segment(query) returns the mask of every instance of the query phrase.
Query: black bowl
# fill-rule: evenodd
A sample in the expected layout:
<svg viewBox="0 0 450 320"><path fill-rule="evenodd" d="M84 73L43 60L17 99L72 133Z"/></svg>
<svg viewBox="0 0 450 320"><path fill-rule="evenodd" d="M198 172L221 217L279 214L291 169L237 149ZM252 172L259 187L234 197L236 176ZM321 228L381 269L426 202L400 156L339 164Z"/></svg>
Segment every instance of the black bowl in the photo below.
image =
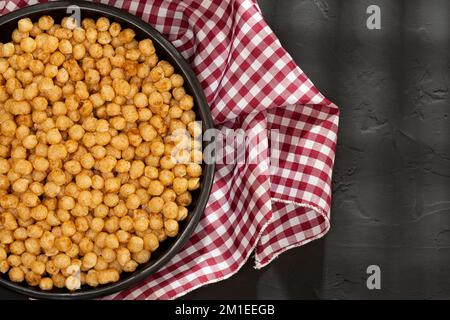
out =
<svg viewBox="0 0 450 320"><path fill-rule="evenodd" d="M67 7L75 5L81 9L81 19L88 17L96 19L103 16L121 24L125 28L132 28L136 33L136 38L150 38L154 43L159 58L169 61L184 78L186 91L193 96L195 101L194 111L200 116L204 130L213 128L213 123L208 105L201 87L189 65L173 45L152 27L138 18L124 11L113 7L100 4L82 1L59 1L29 6L0 17L0 43L10 42L12 32L17 26L17 21L22 18L27 17L34 21L43 15L51 15L58 23L65 16L70 16L71 12L67 14ZM18 292L35 298L46 299L89 299L114 293L127 288L154 273L168 262L184 245L198 224L208 200L213 181L214 171L214 164L207 164L203 163L204 174L202 178L201 187L193 196L193 202L189 209L189 217L180 224L180 233L176 238L167 238L153 254L151 260L147 263L139 266L134 273L122 273L118 282L93 288L86 286L75 292L70 292L65 289L54 289L48 292L43 291L36 287L11 282L6 275L0 276L0 284ZM209 143L203 142L203 149Z"/></svg>

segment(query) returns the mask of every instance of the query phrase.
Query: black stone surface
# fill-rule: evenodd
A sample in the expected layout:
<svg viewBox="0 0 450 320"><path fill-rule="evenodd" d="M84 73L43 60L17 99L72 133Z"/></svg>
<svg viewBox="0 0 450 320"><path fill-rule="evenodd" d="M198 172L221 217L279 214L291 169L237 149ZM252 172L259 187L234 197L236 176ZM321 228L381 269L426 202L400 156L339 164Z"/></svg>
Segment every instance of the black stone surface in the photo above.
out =
<svg viewBox="0 0 450 320"><path fill-rule="evenodd" d="M450 58L449 44L450 32L450 2L446 0L345 0L258 0L264 16L287 50L320 90L341 108L340 130L333 189L332 228L325 238L286 252L264 269L255 271L251 260L231 279L200 288L185 296L184 299L206 299L225 298L248 299L386 299L402 298L411 299L450 299L450 114L449 93ZM366 26L366 9L371 3L381 7L381 30L368 30ZM381 290L368 290L366 286L366 268L373 264L381 267ZM21 297L0 287L0 299Z"/></svg>

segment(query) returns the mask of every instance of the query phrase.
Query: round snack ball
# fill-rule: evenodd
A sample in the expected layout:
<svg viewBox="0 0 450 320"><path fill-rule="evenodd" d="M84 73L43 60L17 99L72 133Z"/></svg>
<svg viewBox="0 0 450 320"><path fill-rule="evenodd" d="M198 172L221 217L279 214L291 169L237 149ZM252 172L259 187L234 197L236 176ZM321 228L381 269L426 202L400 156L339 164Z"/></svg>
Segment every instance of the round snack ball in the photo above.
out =
<svg viewBox="0 0 450 320"><path fill-rule="evenodd" d="M143 239L144 241L144 249L149 251L152 252L156 250L159 246L159 241L155 234L151 233L147 234L146 234Z"/></svg>
<svg viewBox="0 0 450 320"><path fill-rule="evenodd" d="M82 267L86 270L93 268L96 264L97 262L97 256L95 253L91 252L89 252L83 257L82 262Z"/></svg>
<svg viewBox="0 0 450 320"><path fill-rule="evenodd" d="M166 202L163 207L162 212L165 218L166 217L168 219L175 219L178 215L178 206L175 202L169 201L171 202Z"/></svg>
<svg viewBox="0 0 450 320"><path fill-rule="evenodd" d="M144 242L142 238L136 236L132 236L128 243L127 247L130 251L132 253L141 252L139 251L143 250L144 244Z"/></svg>
<svg viewBox="0 0 450 320"><path fill-rule="evenodd" d="M33 28L33 24L30 18L23 18L18 21L18 30L21 32L25 33L30 32Z"/></svg>
<svg viewBox="0 0 450 320"><path fill-rule="evenodd" d="M148 209L153 213L160 213L163 208L164 204L164 200L160 197L152 197L148 204Z"/></svg>
<svg viewBox="0 0 450 320"><path fill-rule="evenodd" d="M48 30L54 25L54 21L52 17L50 16L41 16L38 21L38 25L39 29L44 30L44 31Z"/></svg>
<svg viewBox="0 0 450 320"><path fill-rule="evenodd" d="M165 231L167 236L172 237L176 236L178 233L179 226L177 221L173 219L169 219L164 222Z"/></svg>
<svg viewBox="0 0 450 320"><path fill-rule="evenodd" d="M16 282L22 282L24 279L25 275L21 268L17 267L14 267L10 269L8 274L11 281Z"/></svg>
<svg viewBox="0 0 450 320"><path fill-rule="evenodd" d="M51 278L45 277L47 278L41 278L40 283L39 281L39 286L41 290L48 291L52 290L53 286L53 280Z"/></svg>
<svg viewBox="0 0 450 320"><path fill-rule="evenodd" d="M69 256L65 254L61 253L61 254L56 255L54 259L54 263L56 268L61 269L67 268L71 264L71 260Z"/></svg>

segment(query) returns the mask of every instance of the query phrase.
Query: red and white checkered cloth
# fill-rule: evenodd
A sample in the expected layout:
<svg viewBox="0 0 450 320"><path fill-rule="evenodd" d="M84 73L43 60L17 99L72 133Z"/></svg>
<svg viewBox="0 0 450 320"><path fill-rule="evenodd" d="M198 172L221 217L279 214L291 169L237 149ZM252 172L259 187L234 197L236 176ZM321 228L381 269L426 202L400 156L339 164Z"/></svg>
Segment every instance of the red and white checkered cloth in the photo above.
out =
<svg viewBox="0 0 450 320"><path fill-rule="evenodd" d="M121 8L143 19L165 35L191 64L205 92L217 128L239 128L252 132L255 146L246 156L259 159L257 164L222 164L217 166L213 188L204 214L196 230L184 248L161 270L135 286L106 298L119 299L161 299L176 298L198 287L225 279L237 272L253 252L256 268L262 268L287 249L305 244L324 235L330 228L331 181L338 127L339 109L318 91L281 45L278 39L267 25L255 0L167 0L132 1L126 0L100 2ZM4 14L18 8L39 2L22 0L0 1L0 13ZM274 153L269 130L278 130L280 152Z"/></svg>

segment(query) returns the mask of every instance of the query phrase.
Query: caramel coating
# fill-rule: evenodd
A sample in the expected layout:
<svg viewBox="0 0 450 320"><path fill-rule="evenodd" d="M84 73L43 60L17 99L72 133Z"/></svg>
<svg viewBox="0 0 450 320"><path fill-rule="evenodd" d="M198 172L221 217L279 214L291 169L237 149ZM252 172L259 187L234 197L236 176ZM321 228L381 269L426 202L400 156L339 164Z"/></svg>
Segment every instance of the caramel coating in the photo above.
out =
<svg viewBox="0 0 450 320"><path fill-rule="evenodd" d="M152 254L167 237L176 237L182 221L188 217L193 191L201 186L202 166L201 142L195 141L202 129L196 119L194 98L184 90L184 79L170 63L159 59L152 40L139 38L134 31L104 17L83 19L81 25L68 16L57 22L51 16L42 16L36 21L26 18L20 19L9 43L0 43L0 272L6 274L11 281L37 287L46 292L59 287L73 292L85 284L93 287L119 281L121 272L132 272L152 258Z"/></svg>

